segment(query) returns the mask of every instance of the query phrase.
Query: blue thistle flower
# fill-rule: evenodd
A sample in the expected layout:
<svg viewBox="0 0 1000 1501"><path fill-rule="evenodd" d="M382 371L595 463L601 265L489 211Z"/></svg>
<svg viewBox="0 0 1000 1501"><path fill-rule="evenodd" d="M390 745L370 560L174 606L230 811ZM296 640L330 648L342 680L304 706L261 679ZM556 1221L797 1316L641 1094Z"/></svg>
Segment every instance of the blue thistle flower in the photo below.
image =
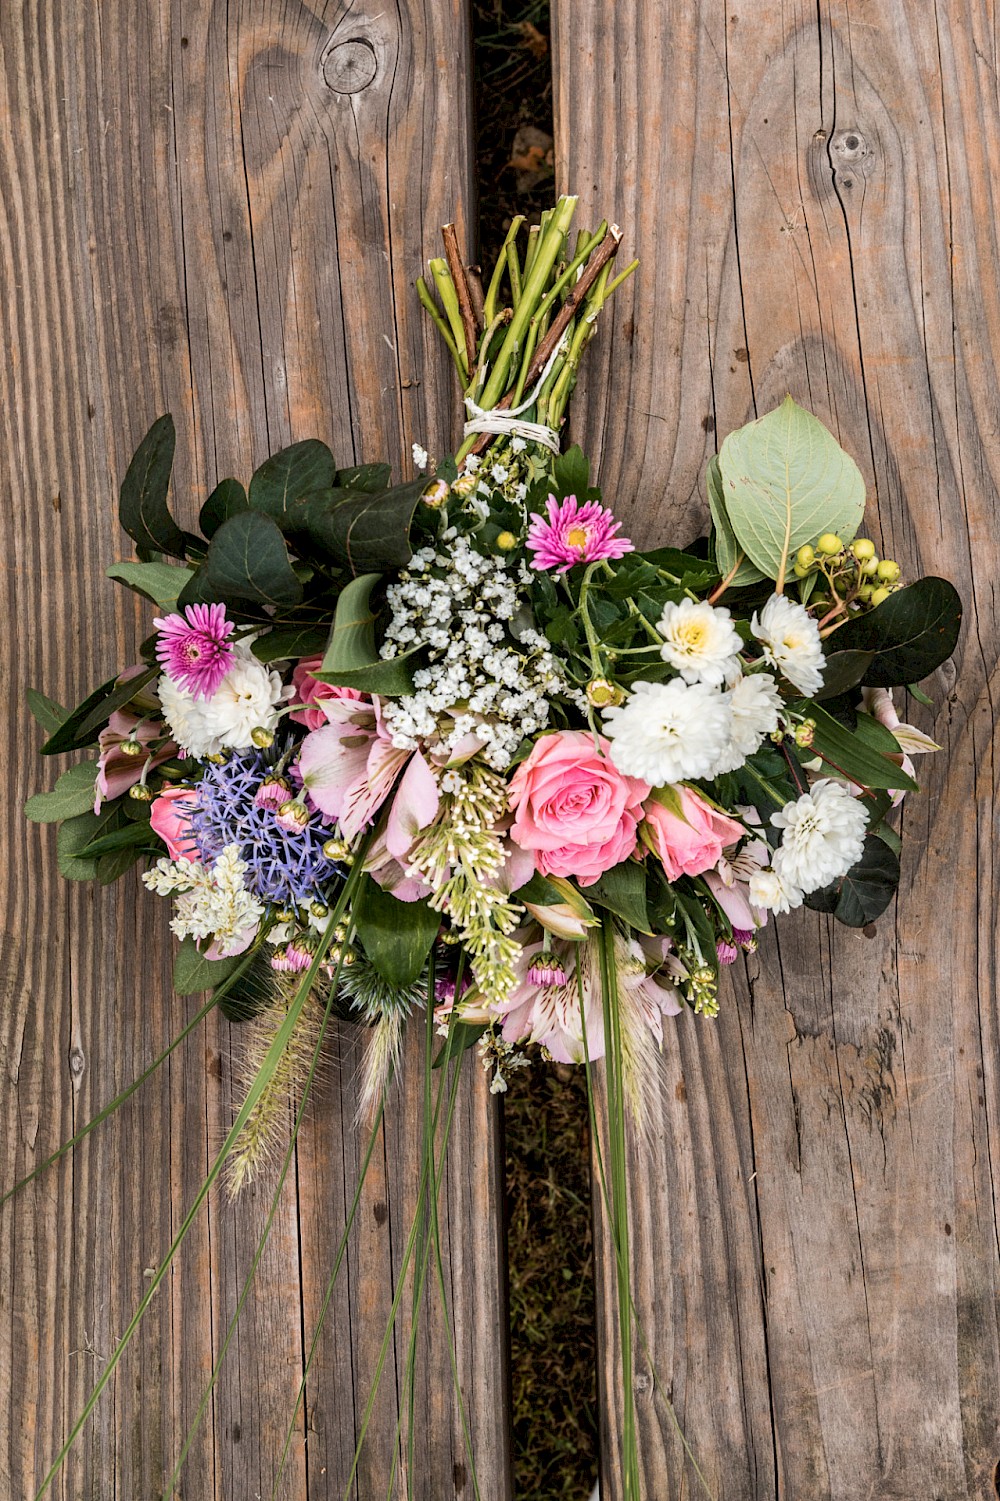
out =
<svg viewBox="0 0 1000 1501"><path fill-rule="evenodd" d="M326 900L330 884L342 876L341 867L324 855L322 845L331 833L315 816L302 830L283 829L276 821L274 809L255 806L255 795L263 779L273 770L270 759L258 750L231 755L222 765L207 764L197 786L199 805L190 820L202 860L210 864L227 845L236 843L248 867L245 879L247 887L262 901L279 905L303 905L315 900Z"/></svg>

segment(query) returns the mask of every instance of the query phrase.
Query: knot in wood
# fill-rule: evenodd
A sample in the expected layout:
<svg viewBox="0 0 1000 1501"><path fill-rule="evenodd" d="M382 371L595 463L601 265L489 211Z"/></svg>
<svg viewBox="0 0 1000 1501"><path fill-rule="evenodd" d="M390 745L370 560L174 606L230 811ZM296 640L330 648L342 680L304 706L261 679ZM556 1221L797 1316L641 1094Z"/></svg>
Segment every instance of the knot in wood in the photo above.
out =
<svg viewBox="0 0 1000 1501"><path fill-rule="evenodd" d="M831 156L836 167L846 166L850 164L859 164L872 154L871 149L864 135L855 127L838 131L832 138L830 144Z"/></svg>
<svg viewBox="0 0 1000 1501"><path fill-rule="evenodd" d="M322 58L322 68L324 80L328 87L335 92L343 94L359 93L373 82L378 70L378 59L374 48L368 40L359 36L330 44Z"/></svg>
<svg viewBox="0 0 1000 1501"><path fill-rule="evenodd" d="M78 1046L73 1046L70 1051L68 1060L71 1077L78 1084L84 1073L86 1061L83 1050Z"/></svg>

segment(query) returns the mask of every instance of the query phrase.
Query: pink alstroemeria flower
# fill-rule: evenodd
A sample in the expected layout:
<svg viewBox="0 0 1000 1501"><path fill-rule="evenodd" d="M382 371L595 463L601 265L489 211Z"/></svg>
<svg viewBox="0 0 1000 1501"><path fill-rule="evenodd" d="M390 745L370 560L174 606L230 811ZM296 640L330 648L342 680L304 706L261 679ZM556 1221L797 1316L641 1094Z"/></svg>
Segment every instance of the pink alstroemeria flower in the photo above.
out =
<svg viewBox="0 0 1000 1501"><path fill-rule="evenodd" d="M531 514L526 546L533 555L533 566L540 570L555 569L562 574L578 563L588 563L608 559L618 559L635 548L629 539L617 536L620 528L611 511L594 502L578 503L576 496L569 496L560 503L550 494L547 504L548 519L536 513Z"/></svg>
<svg viewBox="0 0 1000 1501"><path fill-rule="evenodd" d="M358 690L348 687L328 684L320 681L313 675L320 667L323 659L319 655L301 659L291 675L295 692L291 702L297 706L287 715L290 719L303 725L311 731L324 727L328 721L322 705L332 699L362 700L363 696Z"/></svg>
<svg viewBox="0 0 1000 1501"><path fill-rule="evenodd" d="M177 755L178 748L174 742L168 741L153 755L128 756L119 749L123 742L134 741L146 748L164 735L164 727L160 722L148 719L123 709L113 711L107 726L99 735L99 753L94 812L99 812L103 801L116 799L140 780L145 766L150 770Z"/></svg>

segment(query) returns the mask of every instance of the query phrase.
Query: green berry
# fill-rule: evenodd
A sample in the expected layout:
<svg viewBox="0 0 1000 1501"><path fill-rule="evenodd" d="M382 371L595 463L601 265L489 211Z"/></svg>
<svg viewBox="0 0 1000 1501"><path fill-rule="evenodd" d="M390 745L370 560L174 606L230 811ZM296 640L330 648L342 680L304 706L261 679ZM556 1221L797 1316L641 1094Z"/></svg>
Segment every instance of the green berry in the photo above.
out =
<svg viewBox="0 0 1000 1501"><path fill-rule="evenodd" d="M797 562L793 565L793 572L796 578L803 579L810 575L811 570L808 566L804 566Z"/></svg>
<svg viewBox="0 0 1000 1501"><path fill-rule="evenodd" d="M869 577L875 576L880 565L878 558L873 556L872 558L864 560L861 565L861 570L863 574Z"/></svg>
<svg viewBox="0 0 1000 1501"><path fill-rule="evenodd" d="M886 587L881 587L874 590L871 596L871 603L873 607L877 607L887 599L892 591Z"/></svg>
<svg viewBox="0 0 1000 1501"><path fill-rule="evenodd" d="M877 573L878 579L884 583L892 583L898 580L901 570L899 564L892 560L886 559L878 564Z"/></svg>
<svg viewBox="0 0 1000 1501"><path fill-rule="evenodd" d="M843 543L840 537L836 534L828 532L820 536L816 545L816 550L826 556L833 556L843 550Z"/></svg>
<svg viewBox="0 0 1000 1501"><path fill-rule="evenodd" d="M858 538L853 542L851 550L858 561L864 562L873 558L875 554L875 545L870 539L864 538Z"/></svg>
<svg viewBox="0 0 1000 1501"><path fill-rule="evenodd" d="M857 597L864 602L870 602L874 589L871 584L863 584L858 590Z"/></svg>
<svg viewBox="0 0 1000 1501"><path fill-rule="evenodd" d="M803 572L797 576L804 576L805 572L809 570L815 560L815 549L811 546L807 544L799 548L796 555L796 562L797 568L802 568Z"/></svg>

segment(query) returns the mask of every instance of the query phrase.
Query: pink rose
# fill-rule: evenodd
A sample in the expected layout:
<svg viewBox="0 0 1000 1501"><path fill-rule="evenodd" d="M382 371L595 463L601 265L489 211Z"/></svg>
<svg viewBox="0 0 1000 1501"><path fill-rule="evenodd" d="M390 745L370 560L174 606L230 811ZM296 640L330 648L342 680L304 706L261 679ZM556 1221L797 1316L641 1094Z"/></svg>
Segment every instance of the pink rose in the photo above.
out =
<svg viewBox="0 0 1000 1501"><path fill-rule="evenodd" d="M686 786L675 786L670 790L681 806L679 813L659 802L654 794L645 808L644 837L663 865L668 880L675 881L682 875L696 876L716 867L725 847L735 844L745 833L743 826L715 809L702 797Z"/></svg>
<svg viewBox="0 0 1000 1501"><path fill-rule="evenodd" d="M153 831L164 841L171 859L187 858L198 859L198 847L191 826L191 815L198 806L196 791L188 787L167 787L162 790L151 804L150 823Z"/></svg>
<svg viewBox="0 0 1000 1501"><path fill-rule="evenodd" d="M328 721L322 707L323 700L339 699L360 700L363 696L358 690L324 683L316 679L313 674L321 665L323 658L319 655L301 659L293 672L292 679L295 691L292 702L303 707L290 712L289 717L312 731L323 727Z"/></svg>
<svg viewBox="0 0 1000 1501"><path fill-rule="evenodd" d="M583 885L593 884L602 874L628 858L635 850L642 802L650 790L647 783L620 773L607 754L609 742L583 731L549 733L537 741L528 759L518 767L509 786L510 807L517 811L509 834L519 847L534 851L536 868L544 875L573 876Z"/></svg>

